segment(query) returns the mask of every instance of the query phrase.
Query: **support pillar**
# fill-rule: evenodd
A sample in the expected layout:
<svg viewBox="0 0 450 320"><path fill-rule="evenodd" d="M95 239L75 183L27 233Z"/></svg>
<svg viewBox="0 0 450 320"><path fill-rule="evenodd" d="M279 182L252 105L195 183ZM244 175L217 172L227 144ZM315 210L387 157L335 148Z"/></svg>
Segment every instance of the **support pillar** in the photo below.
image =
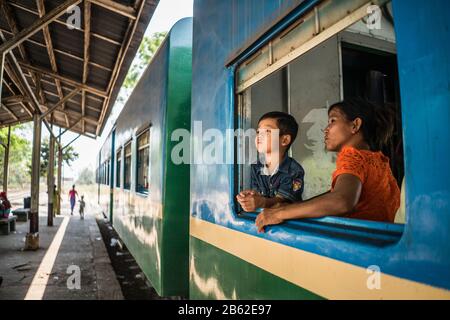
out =
<svg viewBox="0 0 450 320"><path fill-rule="evenodd" d="M7 192L8 183L9 165L10 142L11 136L11 128L9 125L8 130L7 142L5 147L4 162L3 181L3 191L6 192Z"/></svg>
<svg viewBox="0 0 450 320"><path fill-rule="evenodd" d="M34 125L33 138L32 161L31 186L31 199L30 222L30 228L29 232L26 236L25 249L28 250L35 250L39 249L39 189L40 167L41 132L42 121L38 114L34 114L33 119Z"/></svg>
<svg viewBox="0 0 450 320"><path fill-rule="evenodd" d="M49 158L47 176L48 203L48 215L47 226L53 226L53 216L54 204L53 202L55 190L54 189L55 183L54 178L55 158L54 160L55 154L55 138L51 133L49 140Z"/></svg>
<svg viewBox="0 0 450 320"><path fill-rule="evenodd" d="M5 60L5 54L4 52L0 52L0 104L1 102L2 93L3 83L3 76Z"/></svg>
<svg viewBox="0 0 450 320"><path fill-rule="evenodd" d="M58 144L58 155L57 174L58 178L57 189L57 215L61 214L61 203L62 183L62 164L63 160L62 158L63 152L62 154L61 135L61 129L59 129L60 135L59 133Z"/></svg>

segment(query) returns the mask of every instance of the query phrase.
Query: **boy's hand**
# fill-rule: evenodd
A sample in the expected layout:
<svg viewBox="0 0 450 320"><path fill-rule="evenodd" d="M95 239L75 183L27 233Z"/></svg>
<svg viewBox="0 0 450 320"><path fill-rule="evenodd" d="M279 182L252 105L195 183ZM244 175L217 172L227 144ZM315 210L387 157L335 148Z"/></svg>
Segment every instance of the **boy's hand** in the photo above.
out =
<svg viewBox="0 0 450 320"><path fill-rule="evenodd" d="M245 211L248 212L253 212L258 208L264 208L265 206L265 198L261 194L256 191L252 190L245 190L240 193L236 196L237 200Z"/></svg>

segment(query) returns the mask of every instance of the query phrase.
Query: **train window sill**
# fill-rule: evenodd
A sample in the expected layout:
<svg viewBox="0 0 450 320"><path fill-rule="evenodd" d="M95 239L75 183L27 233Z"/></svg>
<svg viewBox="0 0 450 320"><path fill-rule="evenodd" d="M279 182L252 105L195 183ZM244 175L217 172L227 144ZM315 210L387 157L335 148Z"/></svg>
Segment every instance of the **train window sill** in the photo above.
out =
<svg viewBox="0 0 450 320"><path fill-rule="evenodd" d="M280 226L293 231L303 231L327 237L359 242L381 247L391 245L397 243L400 239L403 233L404 228L404 224L385 223L347 218L337 217L324 217L322 218L295 220L291 220L284 223ZM249 213L243 212L237 217L254 222L258 213Z"/></svg>
<svg viewBox="0 0 450 320"><path fill-rule="evenodd" d="M145 198L148 197L149 193L148 191L136 191L136 194L141 197Z"/></svg>

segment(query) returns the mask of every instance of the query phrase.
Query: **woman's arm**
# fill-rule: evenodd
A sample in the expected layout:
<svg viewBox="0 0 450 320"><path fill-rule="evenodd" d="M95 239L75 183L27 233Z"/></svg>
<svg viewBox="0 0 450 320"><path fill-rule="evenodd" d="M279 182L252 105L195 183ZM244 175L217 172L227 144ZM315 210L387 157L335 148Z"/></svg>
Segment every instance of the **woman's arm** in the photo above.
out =
<svg viewBox="0 0 450 320"><path fill-rule="evenodd" d="M358 177L348 174L343 174L338 177L333 191L303 202L291 204L278 209L266 209L256 218L256 223L259 232L264 231L264 226L282 223L286 220L306 218L317 218L327 216L339 216L353 211L359 200L361 194L362 184Z"/></svg>

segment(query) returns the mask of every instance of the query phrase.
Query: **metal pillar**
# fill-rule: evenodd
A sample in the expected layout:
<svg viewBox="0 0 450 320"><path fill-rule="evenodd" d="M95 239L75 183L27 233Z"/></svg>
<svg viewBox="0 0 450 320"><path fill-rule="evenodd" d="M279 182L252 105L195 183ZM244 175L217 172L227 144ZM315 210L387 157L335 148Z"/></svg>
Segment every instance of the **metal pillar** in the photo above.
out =
<svg viewBox="0 0 450 320"><path fill-rule="evenodd" d="M8 130L7 142L5 146L4 162L3 181L3 191L6 192L7 192L8 183L9 165L10 142L11 136L11 128L9 125Z"/></svg>
<svg viewBox="0 0 450 320"><path fill-rule="evenodd" d="M29 232L26 236L26 240L25 247L26 250L37 250L39 247L39 195L40 161L41 137L41 131L42 121L36 112L33 117L34 126L33 139L32 162L31 187L31 199L30 222L30 228Z"/></svg>
<svg viewBox="0 0 450 320"><path fill-rule="evenodd" d="M62 160L63 152L62 154L61 135L61 128L59 129L58 146L58 155L57 174L58 178L57 189L57 215L61 214L61 202L62 182Z"/></svg>
<svg viewBox="0 0 450 320"><path fill-rule="evenodd" d="M48 202L48 216L47 225L49 226L53 226L53 215L54 205L53 200L55 191L54 190L55 183L54 180L54 173L55 163L54 159L55 155L55 139L53 135L50 135L49 146L49 157L47 177Z"/></svg>

